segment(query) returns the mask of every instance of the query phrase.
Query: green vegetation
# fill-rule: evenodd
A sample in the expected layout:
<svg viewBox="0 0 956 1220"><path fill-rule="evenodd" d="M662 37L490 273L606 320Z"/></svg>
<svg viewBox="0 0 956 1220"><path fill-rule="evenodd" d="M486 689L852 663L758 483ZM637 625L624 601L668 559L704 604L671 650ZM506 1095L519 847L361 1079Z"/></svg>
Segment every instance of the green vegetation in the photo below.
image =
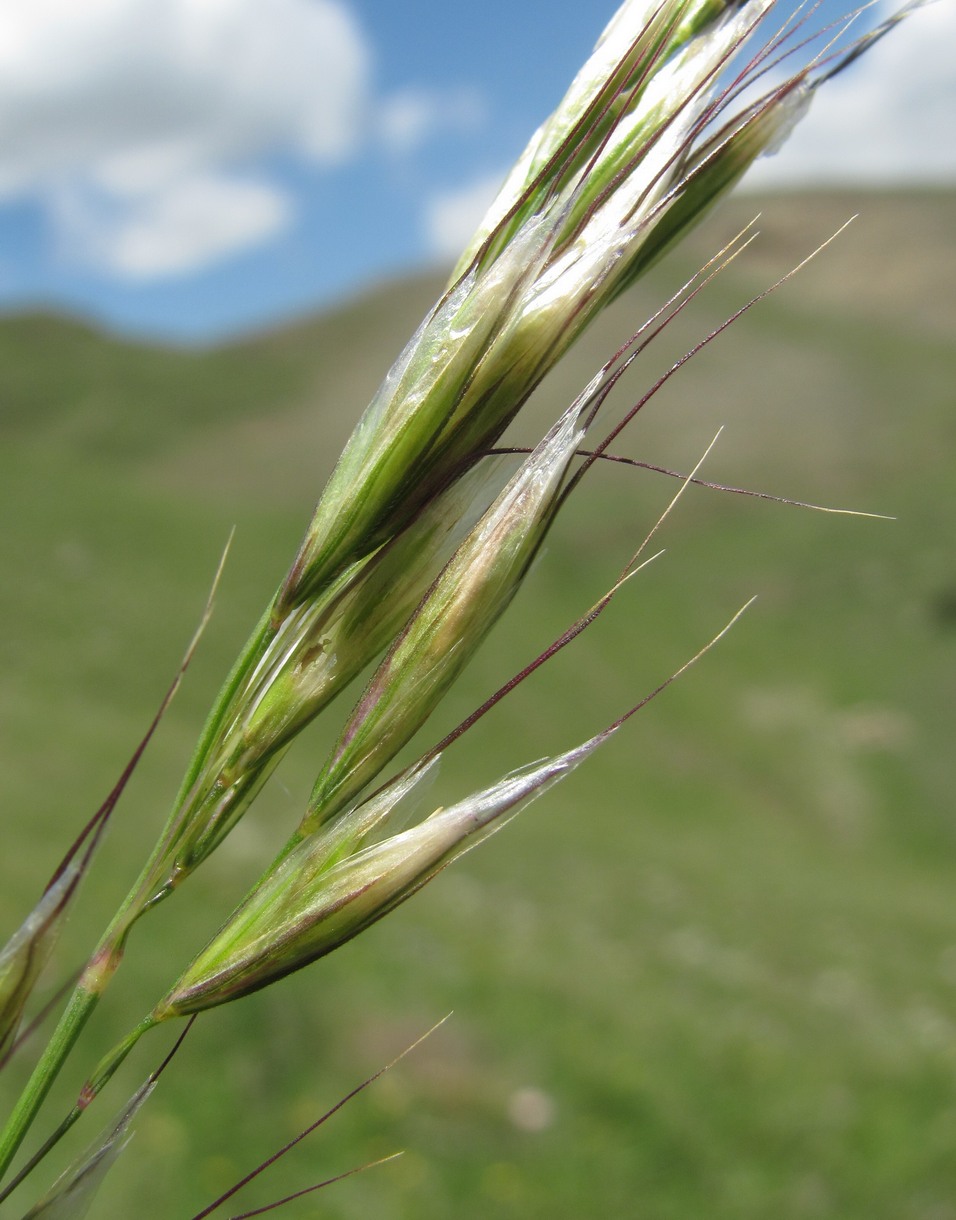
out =
<svg viewBox="0 0 956 1220"><path fill-rule="evenodd" d="M727 428L703 476L799 499L897 515L895 523L832 516L693 489L660 536L669 552L628 587L598 625L451 750L430 795L445 805L532 757L569 748L612 719L693 653L754 592L761 600L727 640L573 778L383 924L319 965L200 1022L140 1119L134 1147L103 1187L102 1215L142 1215L142 1181L150 1183L150 1217L188 1215L453 1008L452 1021L309 1141L260 1199L403 1147L404 1159L322 1193L325 1217L553 1217L955 1217L956 919L951 754L956 608L953 416L956 196L944 194L768 200L759 241L668 334L672 356L803 256L854 210L863 214L836 245L680 373L614 449L677 469L689 469L721 423ZM161 824L214 690L294 552L306 515L355 416L439 286L439 279L390 285L298 328L210 352L145 349L56 318L11 318L0 323L0 558L0 801L5 812L3 926L13 927L133 749L179 661L230 526L238 528L213 620L186 682L122 804L55 963L68 972L113 911ZM662 476L606 465L591 471L515 604L419 742L426 747L585 610L608 585L674 490ZM136 946L89 1039L91 1060L147 1009L296 826L329 741L309 731L254 810ZM550 378L515 433L515 444L532 441L628 333L758 208L738 199L617 304ZM159 1044L142 1044L76 1142L84 1144L157 1061ZM670 362L652 347L617 392L625 406ZM39 1130L70 1104L80 1080L63 1081Z"/></svg>

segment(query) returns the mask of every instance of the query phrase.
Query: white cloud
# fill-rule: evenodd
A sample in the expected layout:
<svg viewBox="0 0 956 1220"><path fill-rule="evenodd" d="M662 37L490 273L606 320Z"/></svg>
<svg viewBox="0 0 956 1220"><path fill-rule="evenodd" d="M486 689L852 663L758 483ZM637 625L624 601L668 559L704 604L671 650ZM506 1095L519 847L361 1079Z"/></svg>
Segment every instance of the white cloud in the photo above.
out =
<svg viewBox="0 0 956 1220"><path fill-rule="evenodd" d="M381 107L378 122L380 135L386 146L393 152L406 153L418 148L429 136L438 131L467 131L476 129L486 117L485 107L479 95L473 90L464 89L443 93L417 87L401 90L385 100Z"/></svg>
<svg viewBox="0 0 956 1220"><path fill-rule="evenodd" d="M128 279L145 279L191 271L260 242L279 232L290 220L291 206L286 195L267 182L230 175L199 174L178 179L117 206L116 200L76 188L64 188L57 194L54 206L62 236L89 264Z"/></svg>
<svg viewBox="0 0 956 1220"><path fill-rule="evenodd" d="M470 239L501 187L504 177L503 173L483 177L456 189L437 193L428 201L425 211L426 234L429 247L438 258L449 260L457 258Z"/></svg>
<svg viewBox="0 0 956 1220"><path fill-rule="evenodd" d="M144 276L187 271L274 233L292 213L277 187L253 181L243 167L264 153L287 152L318 164L346 159L363 137L369 105L370 56L358 26L341 0L47 0L0 0L0 199L31 196L47 203L62 240L87 237L90 245L75 252L86 261L100 253L111 272Z"/></svg>
<svg viewBox="0 0 956 1220"><path fill-rule="evenodd" d="M905 181L956 181L956 141L952 136L956 113L956 5L943 2L927 5L899 25L843 74L824 84L808 112L784 147L780 155L757 162L747 179L751 186L863 182L889 184Z"/></svg>

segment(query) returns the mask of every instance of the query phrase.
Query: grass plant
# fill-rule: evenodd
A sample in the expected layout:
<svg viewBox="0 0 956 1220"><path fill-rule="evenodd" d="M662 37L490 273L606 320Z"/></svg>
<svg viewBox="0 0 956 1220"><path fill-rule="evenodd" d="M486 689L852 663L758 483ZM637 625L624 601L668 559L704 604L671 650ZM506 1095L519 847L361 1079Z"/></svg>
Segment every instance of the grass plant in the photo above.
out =
<svg viewBox="0 0 956 1220"><path fill-rule="evenodd" d="M533 138L442 295L382 384L331 474L296 556L239 656L210 713L166 826L79 975L65 1009L13 1107L0 1146L8 1193L20 1185L88 1108L142 1034L172 1017L200 1014L268 986L349 940L410 896L454 858L605 743L611 730L494 783L406 828L395 827L396 812L430 772L436 759L474 725L473 717L390 777L382 773L429 720L521 585L571 488L621 431L611 424L598 441L607 398L622 376L740 249L737 241L683 285L589 382L540 442L501 473L502 434L550 369L595 317L640 277L793 124L812 92L892 26L897 17L855 42L835 43L824 29L808 55L802 18L772 30L773 0L726 4L668 0L657 7L625 3L555 114ZM297 827L259 863L264 870L220 928L207 928L207 945L170 968L166 991L97 1067L87 1068L77 1102L23 1168L12 1161L126 955L132 931L186 884L232 836L291 743L358 675L371 670L366 686L332 743ZM4 954L0 984L3 1046L21 1054L20 1028L29 1000L125 782L125 778L79 838ZM81 1214L96 1183L86 1158L29 1215ZM130 1112L111 1128L93 1162L104 1167L120 1149ZM795 51L805 63L778 80L769 71ZM569 637L594 620L591 612L573 624ZM637 400L638 410L670 373Z"/></svg>

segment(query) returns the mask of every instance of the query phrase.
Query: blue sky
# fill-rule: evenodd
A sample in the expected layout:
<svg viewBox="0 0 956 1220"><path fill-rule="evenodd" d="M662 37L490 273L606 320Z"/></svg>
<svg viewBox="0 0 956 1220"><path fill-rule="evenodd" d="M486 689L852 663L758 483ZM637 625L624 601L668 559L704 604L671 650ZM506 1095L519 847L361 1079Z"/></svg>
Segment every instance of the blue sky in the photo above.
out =
<svg viewBox="0 0 956 1220"><path fill-rule="evenodd" d="M485 0L479 5L437 0L82 0L0 0L0 309L53 308L86 315L127 333L200 342L277 324L381 277L453 257L531 132L555 104L614 8L600 0ZM781 187L822 183L956 182L956 145L951 131L956 109L956 5L941 0L914 15L850 72L828 85L781 154L756 166L754 185Z"/></svg>

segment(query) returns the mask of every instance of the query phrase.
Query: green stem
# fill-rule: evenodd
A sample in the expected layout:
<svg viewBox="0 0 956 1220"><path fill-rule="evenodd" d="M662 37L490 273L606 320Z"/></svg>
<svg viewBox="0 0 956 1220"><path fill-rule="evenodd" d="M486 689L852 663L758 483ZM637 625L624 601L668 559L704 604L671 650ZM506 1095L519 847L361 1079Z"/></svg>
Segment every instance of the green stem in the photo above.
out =
<svg viewBox="0 0 956 1220"><path fill-rule="evenodd" d="M122 960L125 941L131 927L147 907L171 891L171 884L157 894L156 889L166 878L168 858L190 813L190 794L202 767L204 753L209 749L234 694L244 677L256 663L272 633L268 613L257 626L226 683L210 716L170 817L139 877L112 920L83 973L55 1030L0 1135L0 1180L6 1174L14 1157L87 1022Z"/></svg>
<svg viewBox="0 0 956 1220"><path fill-rule="evenodd" d="M165 833L143 870L139 879L113 918L81 976L61 1017L0 1135L0 1181L2 1179L87 1022L122 961L126 939L133 924L142 913L153 890L166 838Z"/></svg>
<svg viewBox="0 0 956 1220"><path fill-rule="evenodd" d="M74 991L72 997L31 1076L20 1096L0 1137L0 1179L4 1176L69 1053L98 1002L101 992L86 989L81 982Z"/></svg>
<svg viewBox="0 0 956 1220"><path fill-rule="evenodd" d="M122 1063L143 1034L157 1023L151 1014L146 1018L103 1059L83 1088L75 1105L37 1151L0 1193L0 1203L6 1200L40 1163L70 1129Z"/></svg>

